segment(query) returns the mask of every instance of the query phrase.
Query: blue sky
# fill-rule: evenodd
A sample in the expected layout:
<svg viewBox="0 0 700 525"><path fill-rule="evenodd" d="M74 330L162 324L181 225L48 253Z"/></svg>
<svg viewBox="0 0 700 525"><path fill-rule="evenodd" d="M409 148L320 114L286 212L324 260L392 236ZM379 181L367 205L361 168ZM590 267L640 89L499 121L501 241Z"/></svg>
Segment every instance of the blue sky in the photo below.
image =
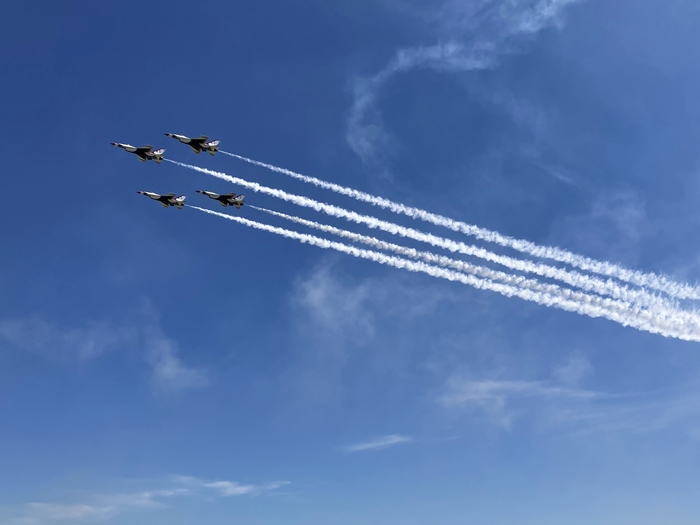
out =
<svg viewBox="0 0 700 525"><path fill-rule="evenodd" d="M525 239L695 284L700 276L698 229L700 114L698 61L700 8L691 0L460 0L254 1L228 2L18 2L4 7L0 25L0 149L5 197L0 213L0 523L30 525L93 523L125 524L500 524L691 524L700 521L700 357L698 345L314 248L187 209L165 209L134 193L139 190L185 193L190 203L223 211L193 190L241 191L227 183L171 164L141 163L108 142L166 147L166 156L417 227L415 223L220 154L198 156L162 133L209 134L224 149ZM344 223L247 191L247 202L348 228ZM244 207L244 217L289 226ZM420 228L445 236L447 232L419 223Z"/></svg>

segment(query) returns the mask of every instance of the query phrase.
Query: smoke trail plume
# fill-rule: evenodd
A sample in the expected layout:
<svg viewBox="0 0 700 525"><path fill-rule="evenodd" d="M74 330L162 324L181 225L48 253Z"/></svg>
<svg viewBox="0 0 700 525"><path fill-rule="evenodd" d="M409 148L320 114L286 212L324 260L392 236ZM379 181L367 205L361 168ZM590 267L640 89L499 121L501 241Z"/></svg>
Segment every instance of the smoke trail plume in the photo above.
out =
<svg viewBox="0 0 700 525"><path fill-rule="evenodd" d="M250 205L249 207L266 213L304 226L335 235L371 246L376 249L397 253L403 256L422 260L429 264L435 264L471 274L486 279L496 280L512 285L540 292L563 297L623 312L628 312L636 305L626 301L613 301L604 298L562 288L556 285L545 283L532 279L491 269L448 257L380 240L374 237L367 236L332 226L256 206ZM638 310L635 315L642 316L648 319L659 316L665 319L683 320L696 325L700 327L700 317L697 313L685 311L660 303L653 303L649 310ZM637 305L642 306L638 301Z"/></svg>
<svg viewBox="0 0 700 525"><path fill-rule="evenodd" d="M187 207L227 219L250 227L269 232L325 249L331 249L357 257L388 265L396 268L425 273L432 276L462 283L480 289L494 291L508 297L517 297L540 304L593 317L603 317L627 326L669 337L673 337L690 341L700 341L700 333L694 325L689 327L687 323L653 319L649 321L638 317L622 315L618 312L556 296L525 289L510 285L495 283L487 279L481 279L474 276L437 267L421 262L409 260L328 240L311 235L297 232L261 223L240 217L228 215L194 206ZM633 308L632 313L637 313Z"/></svg>
<svg viewBox="0 0 700 525"><path fill-rule="evenodd" d="M676 306L660 298L654 296L643 290L632 290L609 279L605 281L596 277L584 275L577 272L496 254L485 249L441 237L414 229L405 227L370 216L360 214L306 197L293 194L208 169L165 159L172 163L234 183L260 193L264 193L289 202L369 227L422 242L457 253L481 258L518 271L527 272L559 280L567 284L600 294L627 301L635 301L645 305L657 304L672 308Z"/></svg>
<svg viewBox="0 0 700 525"><path fill-rule="evenodd" d="M298 173L232 153L221 151L225 154L241 160L347 196L412 218L418 219L506 247L540 258L545 258L568 264L579 269L618 279L633 284L658 290L681 299L700 299L700 287L679 283L665 276L631 270L609 262L599 261L567 251L561 248L540 246L532 242L503 235L497 232L458 221L414 207L408 206L357 190Z"/></svg>

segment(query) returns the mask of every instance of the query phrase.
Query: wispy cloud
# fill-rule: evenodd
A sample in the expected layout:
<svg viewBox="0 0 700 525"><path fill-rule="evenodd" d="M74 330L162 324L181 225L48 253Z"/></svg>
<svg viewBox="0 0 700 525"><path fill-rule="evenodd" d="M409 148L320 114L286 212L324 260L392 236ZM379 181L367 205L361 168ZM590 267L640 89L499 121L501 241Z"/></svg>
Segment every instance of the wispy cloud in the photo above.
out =
<svg viewBox="0 0 700 525"><path fill-rule="evenodd" d="M342 450L346 452L357 452L377 450L383 449L412 441L411 437L395 434L382 436L371 441L359 443L343 447Z"/></svg>
<svg viewBox="0 0 700 525"><path fill-rule="evenodd" d="M206 387L210 383L206 372L202 369L187 367L178 355L179 351L177 342L165 335L159 325L151 324L143 328L143 343L146 356L149 363L153 368L152 380L155 387L159 390L167 393L178 392L194 388Z"/></svg>
<svg viewBox="0 0 700 525"><path fill-rule="evenodd" d="M35 525L61 521L65 522L76 521L90 522L91 521L101 521L113 517L119 513L119 510L114 507L108 506L100 506L80 504L74 505L64 505L41 503L31 503L26 506L26 514L15 519L14 522L18 524Z"/></svg>
<svg viewBox="0 0 700 525"><path fill-rule="evenodd" d="M176 341L166 335L161 328L157 312L146 300L138 310L138 320L121 326L105 321L98 322L90 321L79 327L66 327L37 316L25 318L12 318L0 320L0 345L38 355L51 360L66 363L76 362L85 363L95 359L107 353L121 350L138 351L153 368L152 380L154 386L159 392L174 392L206 386L209 382L205 370L187 367L180 358L178 345Z"/></svg>
<svg viewBox="0 0 700 525"><path fill-rule="evenodd" d="M345 392L344 372L352 358L354 349L363 345L376 334L375 318L367 311L366 304L371 296L369 284L350 286L335 277L328 263L323 263L314 270L312 274L296 281L290 305L295 315L295 332L305 340L299 347L298 360L288 374L292 389L309 404L322 405L338 400Z"/></svg>
<svg viewBox="0 0 700 525"><path fill-rule="evenodd" d="M564 387L540 381L519 381L485 380L474 381L458 377L454 377L449 380L446 393L440 397L439 401L445 408L458 408L468 410L481 410L494 422L506 428L511 428L514 420L517 416L522 414L524 404L533 402L546 403L567 403L578 402L597 398L601 395L595 392Z"/></svg>
<svg viewBox="0 0 700 525"><path fill-rule="evenodd" d="M661 430L675 424L691 424L700 420L700 395L693 390L672 393L614 394L584 389L551 381L473 380L454 375L448 382L446 390L438 400L444 408L474 414L479 412L486 415L489 421L506 429L512 429L516 422L533 421L538 427L547 428L560 427L575 433L608 432L626 432L643 433ZM589 373L585 363L572 363L569 370L559 369L564 378L579 381L581 373Z"/></svg>
<svg viewBox="0 0 700 525"><path fill-rule="evenodd" d="M0 321L0 340L19 349L51 359L60 361L73 360L86 361L120 348L125 342L134 338L136 333L132 328L113 327L110 323L102 322L91 322L80 328L65 328L36 316L22 319L16 318L5 319Z"/></svg>
<svg viewBox="0 0 700 525"><path fill-rule="evenodd" d="M237 496L257 496L289 484L285 481L269 483L261 485L243 484L232 481L218 481L210 482L188 476L176 476L171 479L172 487L163 489L140 492L96 495L88 502L69 504L34 502L25 505L18 509L2 509L10 518L11 525L50 525L54 523L96 523L106 521L119 515L141 509L162 509L168 507L168 502L172 502L178 498L204 496L226 497Z"/></svg>
<svg viewBox="0 0 700 525"><path fill-rule="evenodd" d="M418 361L425 357L424 350L431 347L438 324L450 334L461 333L463 316L458 325L442 326L441 323L451 319L457 305L474 304L472 295L428 281L407 283L405 274L388 274L359 280L339 268L340 260L331 256L296 281L291 297L290 310L294 315L295 341L295 358L286 375L288 386L302 400L305 407L333 404L347 396L366 396L367 383L381 389L391 385Z"/></svg>
<svg viewBox="0 0 700 525"><path fill-rule="evenodd" d="M551 242L565 242L587 252L602 258L624 261L629 264L635 264L639 257L639 243L654 226L647 212L647 204L643 196L631 189L613 189L607 188L602 192L593 196L589 209L579 214L572 214L557 223L553 228L551 234Z"/></svg>
<svg viewBox="0 0 700 525"><path fill-rule="evenodd" d="M553 374L557 381L566 385L576 385L585 377L593 373L593 367L592 365L586 356L580 353L576 353L568 359L566 363L556 368Z"/></svg>
<svg viewBox="0 0 700 525"><path fill-rule="evenodd" d="M142 492L96 496L90 503L64 504L33 502L26 505L21 510L17 512L13 522L19 525L40 525L58 522L65 523L79 522L90 523L104 521L131 510L142 508L165 508L165 500L192 494L188 489L179 488L178 489L147 491Z"/></svg>
<svg viewBox="0 0 700 525"><path fill-rule="evenodd" d="M346 136L348 144L364 163L379 168L385 168L385 155L396 148L395 141L384 129L377 102L381 89L396 74L419 68L425 68L448 72L461 72L487 69L496 65L499 56L517 49L517 40L537 33L549 26L561 25L564 8L579 0L446 0L436 6L432 3L422 11L423 22L435 28L436 43L399 49L386 66L372 77L357 79L354 85L354 99L347 125Z"/></svg>
<svg viewBox="0 0 700 525"><path fill-rule="evenodd" d="M592 399L600 396L595 392L558 386L539 381L504 381L490 380L458 382L453 380L449 393L441 398L443 404L450 406L468 403L487 404L495 402L500 405L509 397L517 396L521 398L562 399Z"/></svg>
<svg viewBox="0 0 700 525"><path fill-rule="evenodd" d="M222 497L242 496L247 495L256 496L266 492L273 491L291 483L288 481L276 481L260 485L252 484L242 484L238 482L230 481L207 481L199 478L186 476L177 476L172 479L177 482L196 489L210 489Z"/></svg>

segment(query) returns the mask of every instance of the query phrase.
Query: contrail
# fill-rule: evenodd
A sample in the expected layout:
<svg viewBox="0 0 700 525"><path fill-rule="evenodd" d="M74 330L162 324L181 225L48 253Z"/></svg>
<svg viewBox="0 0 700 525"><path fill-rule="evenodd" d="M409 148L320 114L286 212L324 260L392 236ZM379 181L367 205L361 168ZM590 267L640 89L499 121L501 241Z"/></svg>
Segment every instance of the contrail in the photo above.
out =
<svg viewBox="0 0 700 525"><path fill-rule="evenodd" d="M172 163L234 183L257 192L261 192L286 201L340 218L390 233L422 242L457 253L481 258L507 267L519 271L527 272L558 280L579 288L626 301L640 301L644 304L662 304L669 307L667 302L642 290L632 290L612 280L604 281L598 278L559 268L496 254L485 249L402 226L373 217L352 212L339 207L269 187L208 169L165 159Z"/></svg>
<svg viewBox="0 0 700 525"><path fill-rule="evenodd" d="M423 210L418 208L397 203L390 200L292 171L232 153L220 151L225 154L247 162L344 195L391 211L428 222L490 242L519 251L538 258L545 258L568 264L579 269L611 277L637 285L655 289L681 299L700 299L700 287L679 283L665 276L628 269L616 264L599 261L555 247L543 247L529 241L518 239Z"/></svg>
<svg viewBox="0 0 700 525"><path fill-rule="evenodd" d="M206 209L188 205L190 208L227 219L251 227L276 234L325 249L330 249L397 268L417 272L421 272L432 276L462 283L480 289L494 291L508 297L515 297L572 312L596 318L602 317L636 329L689 341L700 341L700 335L696 326L681 322L672 322L654 317L649 321L596 306L579 302L510 285L495 283L487 279L481 279L474 276L437 267L421 262L409 260L328 240L318 237L261 223L240 217L232 216ZM631 313L636 314L636 310L632 308Z"/></svg>
<svg viewBox="0 0 700 525"><path fill-rule="evenodd" d="M388 242L372 237L359 234L343 229L256 206L249 205L249 207L289 221L368 245L380 250L390 251L414 259L420 259L429 264L435 264L475 275L482 278L495 280L536 291L622 311L628 312L634 305L626 301L621 302L590 295L520 276L499 271L428 252ZM676 320L682 318L687 322L700 326L700 317L694 312L683 311L660 302L651 304L650 311L646 313L646 317L659 316ZM641 297L642 301L650 297Z"/></svg>

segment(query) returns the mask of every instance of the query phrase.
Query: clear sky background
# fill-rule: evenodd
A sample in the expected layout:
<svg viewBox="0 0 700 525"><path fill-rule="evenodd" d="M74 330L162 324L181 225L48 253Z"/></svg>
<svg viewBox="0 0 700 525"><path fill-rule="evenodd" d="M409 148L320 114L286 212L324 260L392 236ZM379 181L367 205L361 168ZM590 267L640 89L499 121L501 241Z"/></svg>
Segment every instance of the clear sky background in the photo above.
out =
<svg viewBox="0 0 700 525"><path fill-rule="evenodd" d="M162 133L203 134L222 140L221 148L509 234L693 283L699 278L700 8L695 0L295 0L63 2L36 1L4 4L0 18L0 162L4 197L0 212L0 524L20 525L97 523L144 525L550 524L698 524L700 517L700 355L696 345L324 251L190 210L163 209L135 191L186 193L189 203L224 210L193 190L241 191L233 185L171 164L143 163L108 142L166 147L166 156L397 220L391 215L219 154L198 156ZM293 206L247 192L248 203L300 214ZM238 214L257 220L269 219L245 207ZM329 221L306 210L306 218Z"/></svg>

